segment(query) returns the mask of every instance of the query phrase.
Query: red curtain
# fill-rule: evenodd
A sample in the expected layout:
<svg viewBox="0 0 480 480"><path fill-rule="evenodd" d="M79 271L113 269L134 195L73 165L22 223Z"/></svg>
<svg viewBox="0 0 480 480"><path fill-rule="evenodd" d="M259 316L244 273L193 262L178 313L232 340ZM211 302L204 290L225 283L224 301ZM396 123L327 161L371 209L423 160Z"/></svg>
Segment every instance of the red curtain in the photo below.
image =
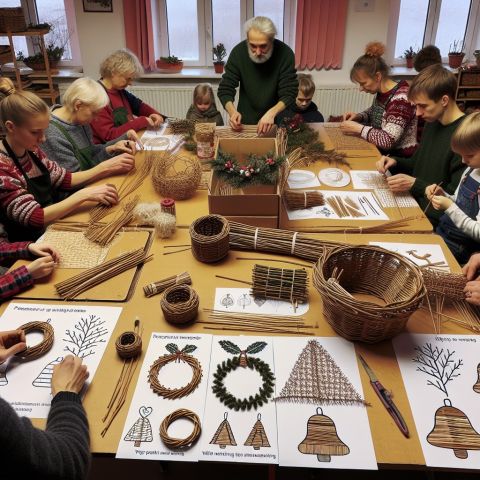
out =
<svg viewBox="0 0 480 480"><path fill-rule="evenodd" d="M123 0L124 18L126 44L127 48L137 55L141 63L146 70L152 70L155 66L155 60L153 34L151 0Z"/></svg>
<svg viewBox="0 0 480 480"><path fill-rule="evenodd" d="M348 0L297 0L296 37L295 48L296 69L340 69L342 64L348 4Z"/></svg>

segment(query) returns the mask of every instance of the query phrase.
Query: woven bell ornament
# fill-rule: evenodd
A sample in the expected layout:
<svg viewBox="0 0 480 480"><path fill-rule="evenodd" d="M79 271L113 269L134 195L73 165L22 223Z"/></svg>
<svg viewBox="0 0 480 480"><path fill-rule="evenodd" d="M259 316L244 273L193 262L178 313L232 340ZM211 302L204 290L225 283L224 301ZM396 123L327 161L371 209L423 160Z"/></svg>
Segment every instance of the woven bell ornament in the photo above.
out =
<svg viewBox="0 0 480 480"><path fill-rule="evenodd" d="M349 447L339 439L335 424L331 418L323 414L322 408L318 407L317 414L310 417L307 424L307 433L305 438L298 446L298 450L304 454L316 454L319 462L331 462L331 456L339 456L348 455L350 451Z"/></svg>
<svg viewBox="0 0 480 480"><path fill-rule="evenodd" d="M475 392L480 394L480 364L478 364L477 367L477 380L475 384L473 385L473 389Z"/></svg>
<svg viewBox="0 0 480 480"><path fill-rule="evenodd" d="M444 399L444 405L437 410L435 414L435 422L433 430L427 435L427 441L433 445L442 448L452 449L456 457L460 459L468 459L468 450L480 450L480 434L474 429L465 413L458 409L452 406L449 399Z"/></svg>

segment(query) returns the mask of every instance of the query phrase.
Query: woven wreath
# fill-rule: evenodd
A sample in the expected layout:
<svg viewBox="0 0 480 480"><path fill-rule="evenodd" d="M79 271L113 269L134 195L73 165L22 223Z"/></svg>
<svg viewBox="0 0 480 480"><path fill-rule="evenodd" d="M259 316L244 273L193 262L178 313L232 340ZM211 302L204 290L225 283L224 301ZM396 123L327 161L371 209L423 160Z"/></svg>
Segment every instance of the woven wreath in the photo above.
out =
<svg viewBox="0 0 480 480"><path fill-rule="evenodd" d="M26 333L34 331L38 331L42 333L44 338L41 342L31 347L28 347L23 351L16 354L16 356L20 357L25 360L33 360L38 358L47 353L52 348L54 340L54 329L48 322L34 321L21 325L17 330L22 330Z"/></svg>
<svg viewBox="0 0 480 480"><path fill-rule="evenodd" d="M264 342L256 342L250 345L247 349L243 351L236 345L229 341L220 341L219 343L224 350L230 353L238 356L223 362L217 365L217 370L214 376L212 391L221 402L229 408L237 411L251 410L252 407L256 409L266 403L273 393L275 378L268 364L260 359L255 357L247 357L247 354L254 354L263 350L267 344ZM229 373L236 370L239 366L245 368L247 367L258 372L262 379L262 386L256 394L240 399L231 394L226 388L224 384L225 379Z"/></svg>
<svg viewBox="0 0 480 480"><path fill-rule="evenodd" d="M162 356L155 361L150 368L148 376L148 381L153 391L159 395L167 399L176 399L181 398L190 394L198 387L202 377L202 370L201 365L197 359L189 354L193 352L197 347L193 345L187 345L180 351L175 343L168 343L165 348L171 353ZM178 361L186 363L191 367L193 374L191 381L186 385L180 388L172 389L161 384L158 378L158 375L161 368L169 363Z"/></svg>
<svg viewBox="0 0 480 480"><path fill-rule="evenodd" d="M217 176L223 181L235 188L240 188L245 186L258 184L267 185L275 185L277 181L279 168L285 161L285 156L277 156L272 151L262 156L251 154L247 154L247 161L245 165L240 164L234 155L219 150L216 158L210 162Z"/></svg>
<svg viewBox="0 0 480 480"><path fill-rule="evenodd" d="M199 417L193 411L186 409L180 409L173 412L162 421L160 428L160 437L166 446L171 449L190 448L198 439L201 432L201 425ZM191 434L184 438L173 438L168 435L168 429L171 424L177 420L184 418L190 421L193 423L193 429Z"/></svg>

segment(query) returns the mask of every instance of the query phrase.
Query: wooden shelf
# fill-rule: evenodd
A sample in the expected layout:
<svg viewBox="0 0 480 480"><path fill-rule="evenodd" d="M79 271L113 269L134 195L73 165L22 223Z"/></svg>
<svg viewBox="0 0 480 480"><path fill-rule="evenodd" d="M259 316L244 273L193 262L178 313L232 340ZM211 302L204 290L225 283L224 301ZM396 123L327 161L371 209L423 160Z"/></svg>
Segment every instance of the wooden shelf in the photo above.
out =
<svg viewBox="0 0 480 480"><path fill-rule="evenodd" d="M48 29L30 29L28 30L16 32L0 32L0 36L6 36L11 35L12 37L21 36L42 36L49 33L51 31Z"/></svg>
<svg viewBox="0 0 480 480"><path fill-rule="evenodd" d="M465 85L461 85L457 88L460 89L467 89L471 90L480 89L480 85L470 86Z"/></svg>
<svg viewBox="0 0 480 480"><path fill-rule="evenodd" d="M478 69L472 70L467 70L459 69L458 73L457 82L457 87L456 92L455 99L458 104L463 104L463 107L466 111L468 102L473 102L474 106L470 103L470 108L475 107L475 101L476 102L480 102L480 77ZM465 75L467 76L469 81L474 81L479 80L478 83L470 85L465 85L464 80ZM476 96L473 97L464 95L469 93Z"/></svg>

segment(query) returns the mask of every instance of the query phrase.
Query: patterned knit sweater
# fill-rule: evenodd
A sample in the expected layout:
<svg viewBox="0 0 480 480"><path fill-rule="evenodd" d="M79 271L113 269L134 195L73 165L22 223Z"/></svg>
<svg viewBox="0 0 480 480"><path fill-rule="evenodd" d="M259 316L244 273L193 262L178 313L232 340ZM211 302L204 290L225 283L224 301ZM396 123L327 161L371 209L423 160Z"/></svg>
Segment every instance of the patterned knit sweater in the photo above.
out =
<svg viewBox="0 0 480 480"><path fill-rule="evenodd" d="M415 151L418 145L417 138L417 118L415 114L415 108L409 101L407 97L409 86L407 82L403 80L397 85L399 86L389 101L392 90L382 93L378 93L376 97L376 102L385 106L384 112L382 118L381 128L375 128L371 126L373 106L358 115L362 116L360 122L365 125L361 132L361 137L375 145L384 153L389 153L403 157L410 157Z"/></svg>
<svg viewBox="0 0 480 480"><path fill-rule="evenodd" d="M20 224L25 227L31 227L35 229L44 229L44 213L43 209L28 191L26 181L19 169L15 165L10 157L4 152L0 150L0 207L6 217ZM67 171L56 163L48 159L42 151L38 148L33 151L49 171L52 185L52 191L65 190L71 189L71 173ZM39 175L38 169L28 155L28 158L20 162L26 174L32 178Z"/></svg>

